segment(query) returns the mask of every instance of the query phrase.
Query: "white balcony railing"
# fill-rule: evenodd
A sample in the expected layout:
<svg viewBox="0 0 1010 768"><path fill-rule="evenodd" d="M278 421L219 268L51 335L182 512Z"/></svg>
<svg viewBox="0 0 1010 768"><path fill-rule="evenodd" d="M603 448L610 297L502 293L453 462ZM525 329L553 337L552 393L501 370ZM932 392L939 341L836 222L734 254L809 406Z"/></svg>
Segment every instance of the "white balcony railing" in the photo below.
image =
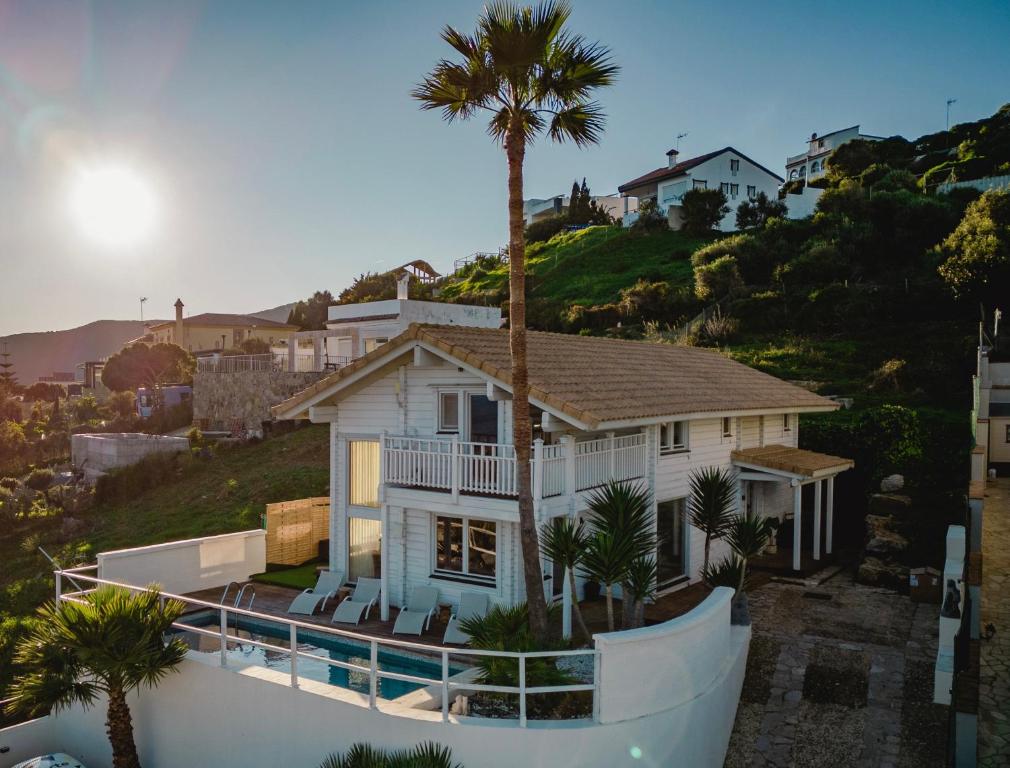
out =
<svg viewBox="0 0 1010 768"><path fill-rule="evenodd" d="M315 356L302 354L296 355L292 362L287 353L274 353L248 355L216 355L197 358L197 370L201 373L234 373L254 371L312 372L335 371L349 364L353 359L345 356L321 355L317 361Z"/></svg>
<svg viewBox="0 0 1010 768"><path fill-rule="evenodd" d="M390 485L423 488L475 495L513 497L518 495L515 449L512 445L468 442L448 439L384 436L381 441L383 482ZM566 436L558 444L546 445L540 440L535 441L532 450L532 485L535 499L566 495L600 486L612 480L622 481L645 477L646 447L644 432L619 437L612 435L579 443Z"/></svg>

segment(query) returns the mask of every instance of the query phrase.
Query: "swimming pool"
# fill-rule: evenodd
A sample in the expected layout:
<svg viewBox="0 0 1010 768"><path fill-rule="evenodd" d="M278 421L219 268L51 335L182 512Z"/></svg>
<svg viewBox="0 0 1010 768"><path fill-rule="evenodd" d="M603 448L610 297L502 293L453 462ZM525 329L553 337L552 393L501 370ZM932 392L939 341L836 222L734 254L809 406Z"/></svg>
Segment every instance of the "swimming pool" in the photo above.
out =
<svg viewBox="0 0 1010 768"><path fill-rule="evenodd" d="M368 668L370 664L370 644L301 628L298 632L298 647L301 651ZM298 676L367 694L369 690L369 675L367 671L352 671L299 655L297 664ZM378 665L380 670L441 680L441 660L429 659L420 655L379 646ZM290 647L288 624L232 616L229 622L229 634L285 648ZM250 664L290 672L290 654L236 642L229 642L227 657L229 663ZM384 699L394 699L425 687L419 684L379 677L377 695ZM186 614L179 619L179 623L213 631L220 630L219 613L214 608ZM181 636L195 652L220 655L220 644L216 638L176 629L172 632ZM449 674L453 675L463 671L464 667L450 665Z"/></svg>

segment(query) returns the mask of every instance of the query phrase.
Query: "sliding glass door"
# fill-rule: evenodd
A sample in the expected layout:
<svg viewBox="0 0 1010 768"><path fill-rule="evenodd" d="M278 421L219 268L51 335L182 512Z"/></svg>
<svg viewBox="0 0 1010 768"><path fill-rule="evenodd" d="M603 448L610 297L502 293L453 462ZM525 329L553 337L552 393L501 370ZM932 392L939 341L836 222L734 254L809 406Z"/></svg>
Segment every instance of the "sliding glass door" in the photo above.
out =
<svg viewBox="0 0 1010 768"><path fill-rule="evenodd" d="M688 528L686 517L686 498L660 502L657 506L657 578L660 588L684 576L687 572Z"/></svg>
<svg viewBox="0 0 1010 768"><path fill-rule="evenodd" d="M381 521L356 517L349 517L348 522L349 534L348 581L355 582L359 577L374 578L379 578L381 574Z"/></svg>

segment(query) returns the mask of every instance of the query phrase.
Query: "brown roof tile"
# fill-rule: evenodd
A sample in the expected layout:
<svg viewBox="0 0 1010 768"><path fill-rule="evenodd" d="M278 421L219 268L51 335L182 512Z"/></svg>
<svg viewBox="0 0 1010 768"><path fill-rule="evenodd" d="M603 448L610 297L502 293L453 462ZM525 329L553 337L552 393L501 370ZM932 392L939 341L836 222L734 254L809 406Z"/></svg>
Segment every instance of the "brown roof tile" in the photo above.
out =
<svg viewBox="0 0 1010 768"><path fill-rule="evenodd" d="M673 345L530 331L528 335L528 362L531 397L594 427L602 423L702 413L808 409L831 410L838 406L832 401L734 361L714 350ZM275 407L274 414L286 413L374 361L415 340L428 344L508 385L512 384L508 330L414 324L400 336Z"/></svg>
<svg viewBox="0 0 1010 768"><path fill-rule="evenodd" d="M844 471L855 466L853 460L782 445L773 445L736 450L731 453L731 460L807 477L838 471Z"/></svg>

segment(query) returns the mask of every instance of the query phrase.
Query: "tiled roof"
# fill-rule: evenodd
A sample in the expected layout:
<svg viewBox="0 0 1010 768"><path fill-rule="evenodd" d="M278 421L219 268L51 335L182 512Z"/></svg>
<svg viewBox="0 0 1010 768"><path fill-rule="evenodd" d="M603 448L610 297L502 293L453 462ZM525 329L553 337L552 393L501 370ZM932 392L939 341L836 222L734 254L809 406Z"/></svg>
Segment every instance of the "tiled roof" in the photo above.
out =
<svg viewBox="0 0 1010 768"><path fill-rule="evenodd" d="M617 187L619 192L625 192L640 186L679 176L707 161L727 152L732 152L753 165L778 179L781 183L784 179L730 146L719 150L680 162L671 167L662 167L641 176Z"/></svg>
<svg viewBox="0 0 1010 768"><path fill-rule="evenodd" d="M853 460L796 448L775 444L766 446L736 450L731 453L731 460L745 464L812 478L818 475L832 474L852 468L855 464Z"/></svg>
<svg viewBox="0 0 1010 768"><path fill-rule="evenodd" d="M714 350L673 345L529 331L528 338L530 397L593 428L608 422L638 421L689 414L789 410L835 410L837 403L734 361ZM508 330L412 324L403 334L272 409L282 419L299 413L298 408L357 371L415 341L423 342L509 386L512 385Z"/></svg>
<svg viewBox="0 0 1010 768"><path fill-rule="evenodd" d="M193 326L257 327L262 328L291 329L296 330L296 326L265 319L250 315L219 313L204 313L183 318L184 325ZM171 326L174 326L175 321L165 321L159 324L151 326L150 330Z"/></svg>

